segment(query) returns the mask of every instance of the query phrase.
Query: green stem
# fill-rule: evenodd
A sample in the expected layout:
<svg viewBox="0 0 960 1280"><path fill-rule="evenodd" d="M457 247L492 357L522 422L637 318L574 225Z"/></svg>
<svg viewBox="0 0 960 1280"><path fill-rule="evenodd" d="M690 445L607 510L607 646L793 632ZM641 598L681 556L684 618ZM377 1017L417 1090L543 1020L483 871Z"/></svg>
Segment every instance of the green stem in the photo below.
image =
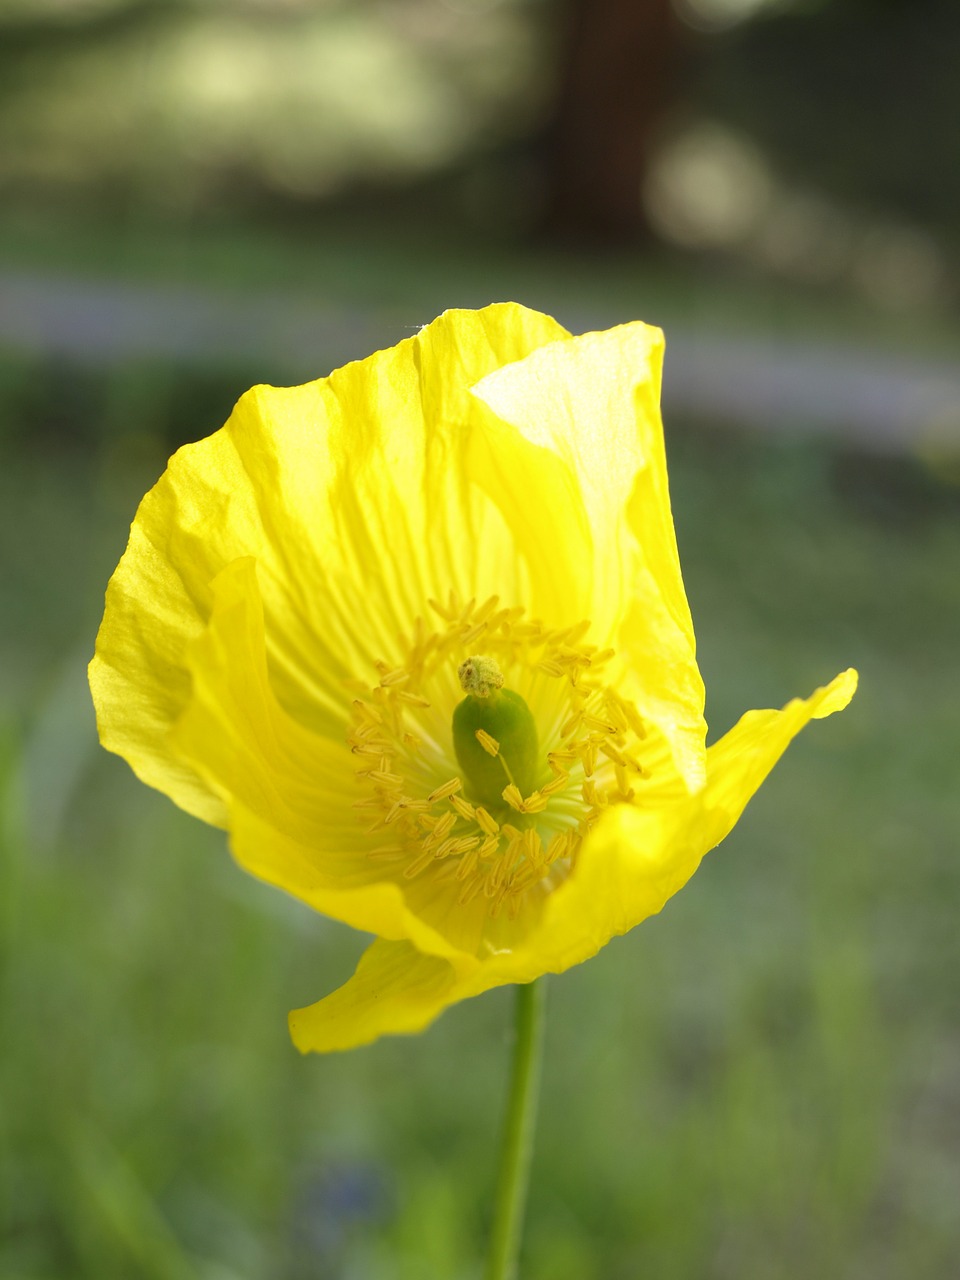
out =
<svg viewBox="0 0 960 1280"><path fill-rule="evenodd" d="M538 1100L544 1015L545 979L516 987L515 1039L509 1100L502 1141L487 1275L487 1280L514 1280L517 1274L517 1260L521 1237Z"/></svg>

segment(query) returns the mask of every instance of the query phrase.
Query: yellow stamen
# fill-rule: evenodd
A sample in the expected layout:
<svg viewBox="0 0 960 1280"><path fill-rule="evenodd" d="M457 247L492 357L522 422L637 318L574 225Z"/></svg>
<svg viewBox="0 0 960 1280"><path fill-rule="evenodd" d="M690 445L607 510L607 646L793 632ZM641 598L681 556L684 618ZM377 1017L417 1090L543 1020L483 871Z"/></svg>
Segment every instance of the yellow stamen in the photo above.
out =
<svg viewBox="0 0 960 1280"><path fill-rule="evenodd" d="M480 848L481 840L480 836L467 836L457 838L453 852L460 854L470 853Z"/></svg>
<svg viewBox="0 0 960 1280"><path fill-rule="evenodd" d="M380 661L370 682L354 681L347 686L356 692L346 744L356 761L365 793L356 803L361 825L395 841L370 848L367 857L385 864L385 874L435 875L457 883L461 906L482 897L475 909L492 917L501 912L515 918L538 885L546 891L561 881L578 856L581 843L608 805L632 801L637 778L646 776L637 757L646 728L635 706L598 677L597 669L613 655L582 642L588 625L553 630L525 616L522 607L502 607L496 596L464 604L453 594L430 607L443 620L438 627L417 617L395 665ZM532 677L566 703L552 740L539 745L534 725L529 752L521 759L511 734L485 719L465 723L465 736L484 782L481 787L460 759L455 720L452 744L438 734L435 715L442 714L451 667L458 669L466 692L494 716L522 696L504 685ZM458 774L426 793L445 752L453 745L460 765ZM502 805L523 816L521 826L496 820ZM533 789L549 767L548 781Z"/></svg>
<svg viewBox="0 0 960 1280"><path fill-rule="evenodd" d="M448 812L439 819L430 834L423 839L423 847L433 849L437 847L452 830L456 823L457 817L456 813Z"/></svg>
<svg viewBox="0 0 960 1280"><path fill-rule="evenodd" d="M382 784L386 786L400 786L404 781L402 776L383 770L364 770L357 773L358 777L368 778L375 783Z"/></svg>
<svg viewBox="0 0 960 1280"><path fill-rule="evenodd" d="M620 700L611 690L607 690L604 696L604 710L616 727L622 733L626 733L630 727L628 720Z"/></svg>
<svg viewBox="0 0 960 1280"><path fill-rule="evenodd" d="M474 873L478 865L481 854L479 848L474 848L466 853L456 871L456 878L462 881L465 880Z"/></svg>
<svg viewBox="0 0 960 1280"><path fill-rule="evenodd" d="M567 738L573 735L579 728L582 722L582 712L578 711L569 717L561 727L560 734L562 738Z"/></svg>
<svg viewBox="0 0 960 1280"><path fill-rule="evenodd" d="M452 621L455 615L448 611L447 607L442 605L433 598L429 598L427 603L443 620L448 622Z"/></svg>
<svg viewBox="0 0 960 1280"><path fill-rule="evenodd" d="M456 795L450 796L450 802L459 815L469 821L475 819L475 811L473 806L467 801Z"/></svg>
<svg viewBox="0 0 960 1280"><path fill-rule="evenodd" d="M438 801L446 798L461 790L462 786L462 780L458 777L454 777L447 782L430 793L427 798L430 803L434 803Z"/></svg>
<svg viewBox="0 0 960 1280"><path fill-rule="evenodd" d="M565 669L560 663L554 660L544 659L538 665L538 669L551 676L556 677L561 677L565 675Z"/></svg>
<svg viewBox="0 0 960 1280"><path fill-rule="evenodd" d="M403 874L405 878L411 879L426 869L434 860L434 855L433 851L428 849L423 851L416 859L405 868Z"/></svg>
<svg viewBox="0 0 960 1280"><path fill-rule="evenodd" d="M354 707L360 715L377 726L383 724L383 717L380 711L371 704L360 699L353 700Z"/></svg>
<svg viewBox="0 0 960 1280"><path fill-rule="evenodd" d="M476 821L483 831L489 836L496 835L500 830L499 825L492 817L486 809L481 806L476 808L474 815Z"/></svg>
<svg viewBox="0 0 960 1280"><path fill-rule="evenodd" d="M474 879L468 881L458 899L459 906L466 906L479 894L483 886L484 882L478 874Z"/></svg>
<svg viewBox="0 0 960 1280"><path fill-rule="evenodd" d="M473 642L488 630L488 626L485 621L481 621L473 626L463 635L462 639L465 646L471 646Z"/></svg>
<svg viewBox="0 0 960 1280"><path fill-rule="evenodd" d="M488 598L486 602L476 611L475 616L476 622L486 622L496 610L499 603L499 597L495 595Z"/></svg>
<svg viewBox="0 0 960 1280"><path fill-rule="evenodd" d="M552 865L558 858L562 856L566 849L568 840L568 836L566 832L561 832L555 834L551 839L545 854L545 861L547 865Z"/></svg>
<svg viewBox="0 0 960 1280"><path fill-rule="evenodd" d="M599 751L617 765L622 767L626 764L626 760L622 752L610 741L605 741L599 744Z"/></svg>
<svg viewBox="0 0 960 1280"><path fill-rule="evenodd" d="M434 851L434 857L438 859L456 854L460 854L476 848L480 845L480 837L449 837Z"/></svg>
<svg viewBox="0 0 960 1280"><path fill-rule="evenodd" d="M542 862L544 853L541 837L535 828L531 827L524 833L523 842L523 851L525 855L534 865L538 865Z"/></svg>
<svg viewBox="0 0 960 1280"><path fill-rule="evenodd" d="M571 764L578 759L577 754L574 750L563 750L548 753L547 758L548 765L553 772L559 776L566 776L566 771L565 766Z"/></svg>
<svg viewBox="0 0 960 1280"><path fill-rule="evenodd" d="M519 789L516 785L511 783L502 791L502 797L507 804L518 812L524 812L524 804L522 795Z"/></svg>
<svg viewBox="0 0 960 1280"><path fill-rule="evenodd" d="M421 696L402 689L398 689L396 695L397 699L408 705L423 708L429 708L431 704L429 701Z"/></svg>
<svg viewBox="0 0 960 1280"><path fill-rule="evenodd" d="M387 670L382 676L380 682L380 688L391 688L409 681L410 676L409 672L403 668L395 668L397 669Z"/></svg>
<svg viewBox="0 0 960 1280"><path fill-rule="evenodd" d="M605 734L615 734L617 731L617 726L609 723L601 718L591 714L586 714L583 721L586 726Z"/></svg>

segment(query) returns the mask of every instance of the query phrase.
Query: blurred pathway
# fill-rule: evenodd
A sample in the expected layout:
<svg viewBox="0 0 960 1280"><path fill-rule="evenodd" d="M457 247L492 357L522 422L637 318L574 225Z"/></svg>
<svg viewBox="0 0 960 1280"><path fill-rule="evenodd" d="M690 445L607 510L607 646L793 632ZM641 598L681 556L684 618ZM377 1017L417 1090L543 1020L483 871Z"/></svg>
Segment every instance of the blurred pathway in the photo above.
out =
<svg viewBox="0 0 960 1280"><path fill-rule="evenodd" d="M354 308L285 295L235 295L180 286L133 285L6 272L0 274L0 345L44 355L59 355L100 366L137 358L257 363L279 366L291 382L303 381L408 336L429 318L395 308ZM900 358L854 346L777 341L671 326L663 395L665 411L705 420L791 434L826 434L874 452L898 453L940 448L960 451L960 362ZM558 318L575 332L608 326L616 317L559 309Z"/></svg>

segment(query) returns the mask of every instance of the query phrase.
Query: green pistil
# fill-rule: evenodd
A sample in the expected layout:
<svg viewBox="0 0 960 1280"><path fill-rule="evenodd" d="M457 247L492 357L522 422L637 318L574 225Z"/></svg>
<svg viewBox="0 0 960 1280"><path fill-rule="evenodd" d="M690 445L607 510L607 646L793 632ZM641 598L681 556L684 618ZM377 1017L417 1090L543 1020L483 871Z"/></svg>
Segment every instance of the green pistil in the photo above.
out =
<svg viewBox="0 0 960 1280"><path fill-rule="evenodd" d="M495 660L481 654L467 659L458 670L461 684L467 695L455 708L452 725L455 754L464 776L465 788L470 799L492 811L504 809L502 793L507 784L514 783L525 797L535 789L538 772L538 738L534 719L524 699L512 690L503 687L504 679ZM478 731L499 744L499 752L492 756L477 737Z"/></svg>

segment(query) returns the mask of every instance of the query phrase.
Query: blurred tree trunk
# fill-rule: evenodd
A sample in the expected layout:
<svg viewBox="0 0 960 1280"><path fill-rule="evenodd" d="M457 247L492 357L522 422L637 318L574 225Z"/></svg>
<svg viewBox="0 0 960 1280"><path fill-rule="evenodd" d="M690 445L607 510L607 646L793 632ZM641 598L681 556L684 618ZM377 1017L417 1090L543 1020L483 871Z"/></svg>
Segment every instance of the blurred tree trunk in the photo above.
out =
<svg viewBox="0 0 960 1280"><path fill-rule="evenodd" d="M647 231L640 195L656 131L665 109L674 96L684 30L670 0L574 0L568 7L567 47L556 111L547 137L546 230L561 237L600 240L633 238Z"/></svg>

